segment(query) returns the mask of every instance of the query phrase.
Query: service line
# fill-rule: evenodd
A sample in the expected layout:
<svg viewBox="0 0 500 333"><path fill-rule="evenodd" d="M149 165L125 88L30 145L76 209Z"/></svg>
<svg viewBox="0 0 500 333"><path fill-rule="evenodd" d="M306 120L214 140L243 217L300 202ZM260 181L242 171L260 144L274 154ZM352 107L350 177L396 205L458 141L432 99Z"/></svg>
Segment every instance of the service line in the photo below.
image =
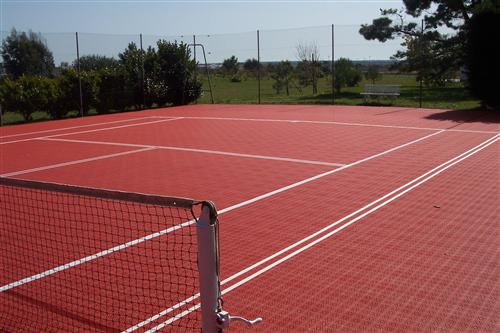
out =
<svg viewBox="0 0 500 333"><path fill-rule="evenodd" d="M125 128L130 127L139 126L158 123L172 121L182 119L182 117L172 117L168 118L164 118L163 120L159 120L147 122L138 123L123 125L103 128L90 130L81 131L65 133L51 135L45 136L35 137L24 139L9 141L0 142L0 145L15 143L23 142L41 139L46 138L51 138L64 136L80 134L96 132L109 130Z"/></svg>
<svg viewBox="0 0 500 333"><path fill-rule="evenodd" d="M146 117L139 117L120 120L105 122L73 126L69 127L57 128L45 130L29 132L15 134L0 136L0 139L2 139L10 137L23 136L35 134L47 133L67 130L81 128L111 124L123 122L127 122L137 120L148 119L152 119L151 115Z"/></svg>
<svg viewBox="0 0 500 333"><path fill-rule="evenodd" d="M102 141L94 141L74 139L43 138L42 138L41 140L55 141L77 143L91 144L116 146L152 148L165 150L180 151L209 154L222 155L237 157L271 160L306 164L321 165L335 167L341 167L346 165L344 164L312 160L297 159L291 158L270 156L264 155L249 154L214 150L180 147L156 145L136 144L122 143Z"/></svg>
<svg viewBox="0 0 500 333"><path fill-rule="evenodd" d="M42 171L51 169L84 163L88 163L88 162L100 160L122 156L130 154L139 153L152 150L156 148L150 147L144 148L122 152L111 154L97 156L83 159L66 162L45 166L28 169L11 172L10 173L0 174L0 177L11 177L18 176L24 174Z"/></svg>

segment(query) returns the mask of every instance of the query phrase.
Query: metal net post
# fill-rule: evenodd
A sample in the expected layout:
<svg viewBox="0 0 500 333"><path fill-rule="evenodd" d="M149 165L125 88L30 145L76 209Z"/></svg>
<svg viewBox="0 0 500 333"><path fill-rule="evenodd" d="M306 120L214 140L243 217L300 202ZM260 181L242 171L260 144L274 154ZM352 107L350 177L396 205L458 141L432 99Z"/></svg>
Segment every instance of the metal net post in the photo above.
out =
<svg viewBox="0 0 500 333"><path fill-rule="evenodd" d="M217 233L217 214L214 204L210 202L204 202L202 206L202 211L197 223L198 259L200 294L202 313L202 333L213 333L220 332L217 322L217 313L220 309L219 303L220 295L219 266L218 236Z"/></svg>

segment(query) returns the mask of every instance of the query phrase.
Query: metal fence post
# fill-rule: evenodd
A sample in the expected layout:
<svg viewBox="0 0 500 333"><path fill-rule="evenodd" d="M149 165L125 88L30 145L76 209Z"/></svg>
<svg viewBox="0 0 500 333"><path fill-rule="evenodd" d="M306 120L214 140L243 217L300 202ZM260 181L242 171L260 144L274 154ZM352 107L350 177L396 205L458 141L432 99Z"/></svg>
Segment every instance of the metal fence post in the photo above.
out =
<svg viewBox="0 0 500 333"><path fill-rule="evenodd" d="M257 30L257 57L258 65L257 69L258 85L258 104L262 103L261 102L261 72L260 53L260 32L261 31Z"/></svg>
<svg viewBox="0 0 500 333"><path fill-rule="evenodd" d="M193 49L193 58L195 63L194 74L194 78L196 82L197 66L197 62L196 64L197 59L196 52L196 46L194 46ZM193 35L193 45L196 45L196 35Z"/></svg>
<svg viewBox="0 0 500 333"><path fill-rule="evenodd" d="M423 85L423 79L422 74L424 66L423 60L424 58L422 53L421 55L421 59L420 78L419 97L419 108L422 108L422 103ZM421 28L420 45L422 46L424 30L424 21L422 18L421 23ZM422 47L419 48L422 50Z"/></svg>
<svg viewBox="0 0 500 333"><path fill-rule="evenodd" d="M79 84L79 89L80 109L80 116L82 117L84 116L83 111L83 105L82 86L81 75L80 64L79 45L79 43L78 32L75 33L76 41L77 61L77 72Z"/></svg>
<svg viewBox="0 0 500 333"><path fill-rule="evenodd" d="M331 27L331 81L332 97L331 101L332 105L335 104L335 94L334 75L335 68L334 53L334 24L332 24Z"/></svg>
<svg viewBox="0 0 500 333"><path fill-rule="evenodd" d="M145 73L144 56L143 43L142 32L140 35L140 39L141 59L141 86L143 103L143 107L144 109L146 105L145 90Z"/></svg>

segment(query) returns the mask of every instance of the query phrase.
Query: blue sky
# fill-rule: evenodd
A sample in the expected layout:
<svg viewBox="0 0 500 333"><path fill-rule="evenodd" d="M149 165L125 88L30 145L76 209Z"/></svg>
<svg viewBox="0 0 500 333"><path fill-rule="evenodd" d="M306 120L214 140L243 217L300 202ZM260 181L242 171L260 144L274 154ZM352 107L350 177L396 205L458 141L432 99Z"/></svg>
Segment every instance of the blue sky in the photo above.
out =
<svg viewBox="0 0 500 333"><path fill-rule="evenodd" d="M354 59L387 59L398 48L399 42L384 44L364 41L357 32L361 23L367 23L378 16L380 8L402 8L402 1L214 1L62 1L24 1L0 0L1 14L0 30L7 31L14 27L19 30L31 30L42 33L53 51L57 63L73 58L74 31L78 31L81 39L81 49L83 54L99 53L115 57L130 41L138 42L138 33L145 34L145 45L153 44L158 37L181 40L191 40L193 34L199 35L198 40L207 45L209 61L215 62L234 54L242 60L255 55L255 30L261 29L262 53L263 60L293 59L297 43L312 43L318 45L322 59L331 58L330 25L336 24L336 47L335 58L345 56ZM305 27L311 26L319 28L267 31L272 30Z"/></svg>

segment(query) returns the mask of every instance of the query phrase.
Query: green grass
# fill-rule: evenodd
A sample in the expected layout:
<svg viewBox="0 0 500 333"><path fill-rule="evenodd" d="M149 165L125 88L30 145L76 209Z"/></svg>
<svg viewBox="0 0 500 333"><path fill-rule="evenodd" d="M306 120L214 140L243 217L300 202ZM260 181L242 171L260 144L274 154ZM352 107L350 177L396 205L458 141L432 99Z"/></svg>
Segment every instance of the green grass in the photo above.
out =
<svg viewBox="0 0 500 333"><path fill-rule="evenodd" d="M330 82L325 78L319 80L317 96L312 94L312 87L304 87L301 91L295 87L291 89L289 97L282 91L278 96L273 87L274 80L266 77L261 80L261 103L303 104L330 104L332 99ZM460 84L451 84L444 88L423 87L423 107L428 108L463 109L469 109L479 107L480 103L469 95L465 88ZM231 82L226 78L215 76L212 80L215 103L258 103L258 83L255 78L249 77L240 82ZM396 84L401 85L401 95L394 102L386 98L372 99L369 105L388 105L414 107L419 107L419 86L414 75L403 75L385 74L375 83L380 84ZM358 86L343 88L341 93L335 95L335 103L347 105L364 105L361 94L364 84L370 83L364 79ZM198 103L210 103L210 96L206 79L203 83L205 92Z"/></svg>

